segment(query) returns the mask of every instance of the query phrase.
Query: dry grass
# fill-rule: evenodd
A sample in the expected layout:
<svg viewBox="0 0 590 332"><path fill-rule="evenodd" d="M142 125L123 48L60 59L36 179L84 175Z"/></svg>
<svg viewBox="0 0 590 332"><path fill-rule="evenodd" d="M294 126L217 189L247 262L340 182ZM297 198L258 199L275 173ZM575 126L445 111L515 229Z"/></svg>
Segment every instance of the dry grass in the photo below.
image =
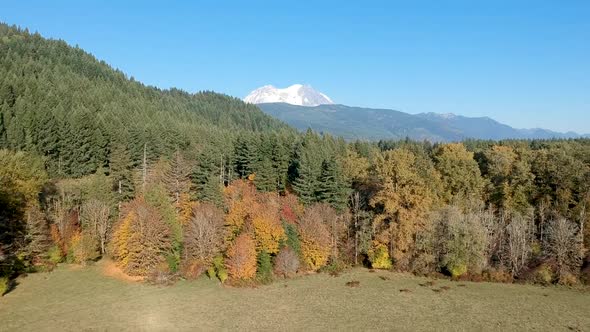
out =
<svg viewBox="0 0 590 332"><path fill-rule="evenodd" d="M193 281L181 281L171 287L160 287L103 276L102 265L98 265L74 270L62 267L50 273L32 274L21 280L15 290L0 299L0 331L71 331L90 330L107 331L142 330L149 331L240 330L365 330L368 326L373 330L410 330L414 331L463 330L501 331L514 330L590 330L590 294L562 287L542 287L523 285L461 282L469 287L455 287L457 283L444 280L437 281L437 287L452 286L452 290L439 294L419 285L429 279L382 271L371 273L364 269L357 269L343 273L342 277L360 282L361 288L348 288L342 279L323 274L315 274L256 288L231 288L203 277ZM385 283L377 276L386 276L391 280Z"/></svg>
<svg viewBox="0 0 590 332"><path fill-rule="evenodd" d="M98 268L105 276L128 282L136 282L143 281L145 278L138 276L130 276L126 274L118 267L114 261L110 260L103 260L96 264Z"/></svg>

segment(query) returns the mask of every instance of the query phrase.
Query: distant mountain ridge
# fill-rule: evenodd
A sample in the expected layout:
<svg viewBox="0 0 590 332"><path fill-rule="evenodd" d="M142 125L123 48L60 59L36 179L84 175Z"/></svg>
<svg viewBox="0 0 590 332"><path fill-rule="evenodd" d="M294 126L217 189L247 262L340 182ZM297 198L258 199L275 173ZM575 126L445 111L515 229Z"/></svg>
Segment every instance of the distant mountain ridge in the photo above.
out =
<svg viewBox="0 0 590 332"><path fill-rule="evenodd" d="M452 114L427 113L411 114L389 109L377 109L347 106L336 104L305 107L283 103L265 103L257 105L262 111L301 130L311 128L317 131L326 132L349 139L377 140L386 139L403 139L407 137L417 140L427 140L435 142L460 141L471 138L495 140L506 139L541 139L590 137L586 135L581 135L574 132L561 133L545 129L517 129L501 123L488 117L468 117Z"/></svg>

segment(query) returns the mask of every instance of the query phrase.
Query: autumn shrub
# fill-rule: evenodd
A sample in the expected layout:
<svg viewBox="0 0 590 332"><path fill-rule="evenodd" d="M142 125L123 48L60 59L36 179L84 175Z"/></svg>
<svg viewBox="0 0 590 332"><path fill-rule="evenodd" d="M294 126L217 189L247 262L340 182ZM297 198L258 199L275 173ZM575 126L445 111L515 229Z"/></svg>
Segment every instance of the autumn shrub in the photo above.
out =
<svg viewBox="0 0 590 332"><path fill-rule="evenodd" d="M157 285L170 285L174 283L178 278L177 274L170 270L169 264L166 262L162 262L150 270L147 275L147 281L152 284Z"/></svg>
<svg viewBox="0 0 590 332"><path fill-rule="evenodd" d="M445 265L447 270L453 278L457 278L464 274L468 271L467 266L466 264L459 261L455 261L453 262L449 262Z"/></svg>
<svg viewBox="0 0 590 332"><path fill-rule="evenodd" d="M558 282L560 285L571 286L577 285L579 282L578 278L572 273L566 272L559 276L559 278Z"/></svg>
<svg viewBox="0 0 590 332"><path fill-rule="evenodd" d="M185 260L181 263L180 272L185 279L192 280L196 279L206 271L208 270L206 264L198 260ZM213 277L215 277L215 272L213 272Z"/></svg>
<svg viewBox="0 0 590 332"><path fill-rule="evenodd" d="M217 273L215 267L212 266L207 269L207 276L211 279L217 278L216 277Z"/></svg>
<svg viewBox="0 0 590 332"><path fill-rule="evenodd" d="M333 276L339 276L348 266L346 263L341 260L335 259L337 260L331 260L327 265L323 266L320 270L322 272L327 273Z"/></svg>
<svg viewBox="0 0 590 332"><path fill-rule="evenodd" d="M50 263L55 265L62 262L63 261L63 257L62 252L58 245L54 245L49 248L49 249L46 255L48 260Z"/></svg>
<svg viewBox="0 0 590 332"><path fill-rule="evenodd" d="M228 277L228 273L226 269L222 269L217 272L217 276L222 284L225 283L229 276Z"/></svg>
<svg viewBox="0 0 590 332"><path fill-rule="evenodd" d="M369 260L372 268L377 269L392 269L392 263L389 254L387 246L381 243L374 243L373 247L369 250L368 255Z"/></svg>
<svg viewBox="0 0 590 332"><path fill-rule="evenodd" d="M273 276L272 274L273 270L270 254L264 250L258 254L257 263L257 268L256 277L257 281L265 284L272 282Z"/></svg>
<svg viewBox="0 0 590 332"><path fill-rule="evenodd" d="M0 296L3 296L9 290L10 286L10 279L6 277L1 277L0 280Z"/></svg>
<svg viewBox="0 0 590 332"><path fill-rule="evenodd" d="M227 271L224 264L224 260L222 255L218 255L213 258L211 265L207 270L207 274L210 279L213 279L218 278L223 284L225 281L228 277Z"/></svg>
<svg viewBox="0 0 590 332"><path fill-rule="evenodd" d="M290 247L287 246L282 248L275 258L274 263L274 272L277 276L281 276L287 278L294 276L298 271L300 266L299 255Z"/></svg>
<svg viewBox="0 0 590 332"><path fill-rule="evenodd" d="M226 266L228 274L232 279L243 280L249 280L255 277L257 266L257 259L255 243L251 236L247 233L243 233L238 236L235 241L230 247L227 252Z"/></svg>
<svg viewBox="0 0 590 332"><path fill-rule="evenodd" d="M514 282L513 281L513 277L512 273L507 270L503 268L491 268L485 271L484 270L484 275L485 279L491 282L508 283Z"/></svg>
<svg viewBox="0 0 590 332"><path fill-rule="evenodd" d="M180 247L176 248L173 242L172 251L172 252L166 254L165 259L166 262L171 272L178 272L182 262L181 263L180 251Z"/></svg>
<svg viewBox="0 0 590 332"><path fill-rule="evenodd" d="M554 274L553 270L550 265L543 263L536 268L534 269L532 279L533 282L538 284L547 285L551 284L554 278Z"/></svg>

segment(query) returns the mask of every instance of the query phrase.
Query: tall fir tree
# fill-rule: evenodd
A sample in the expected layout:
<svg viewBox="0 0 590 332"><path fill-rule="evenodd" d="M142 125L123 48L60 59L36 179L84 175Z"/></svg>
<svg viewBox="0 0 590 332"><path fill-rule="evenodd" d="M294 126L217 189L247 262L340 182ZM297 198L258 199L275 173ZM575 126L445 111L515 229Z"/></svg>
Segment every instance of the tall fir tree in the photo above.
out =
<svg viewBox="0 0 590 332"><path fill-rule="evenodd" d="M346 209L350 190L346 180L343 177L341 168L337 163L334 158L332 158L323 161L321 173L319 180L317 197L319 201L327 203L339 211Z"/></svg>
<svg viewBox="0 0 590 332"><path fill-rule="evenodd" d="M113 188L117 195L119 201L128 201L134 197L133 164L130 154L127 149L123 144L119 143L113 146L110 153L109 174L113 182Z"/></svg>

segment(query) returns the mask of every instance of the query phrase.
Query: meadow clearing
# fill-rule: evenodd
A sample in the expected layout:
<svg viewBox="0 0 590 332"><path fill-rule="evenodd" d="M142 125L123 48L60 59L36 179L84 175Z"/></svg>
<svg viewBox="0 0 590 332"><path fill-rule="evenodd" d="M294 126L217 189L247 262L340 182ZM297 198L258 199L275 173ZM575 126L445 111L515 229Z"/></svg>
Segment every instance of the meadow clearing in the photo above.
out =
<svg viewBox="0 0 590 332"><path fill-rule="evenodd" d="M427 279L404 274L356 268L335 277L325 274L316 274L288 280L280 280L270 285L253 288L237 288L225 286L206 277L193 281L181 281L171 286L155 286L125 278L114 271L104 261L92 266L82 267L64 265L49 273L32 274L20 279L17 288L0 299L0 331L129 330L161 331L184 330L452 330L473 330L496 331L519 330L590 331L590 293L586 290L527 285L461 282ZM358 287L346 286L351 281L358 281Z"/></svg>

